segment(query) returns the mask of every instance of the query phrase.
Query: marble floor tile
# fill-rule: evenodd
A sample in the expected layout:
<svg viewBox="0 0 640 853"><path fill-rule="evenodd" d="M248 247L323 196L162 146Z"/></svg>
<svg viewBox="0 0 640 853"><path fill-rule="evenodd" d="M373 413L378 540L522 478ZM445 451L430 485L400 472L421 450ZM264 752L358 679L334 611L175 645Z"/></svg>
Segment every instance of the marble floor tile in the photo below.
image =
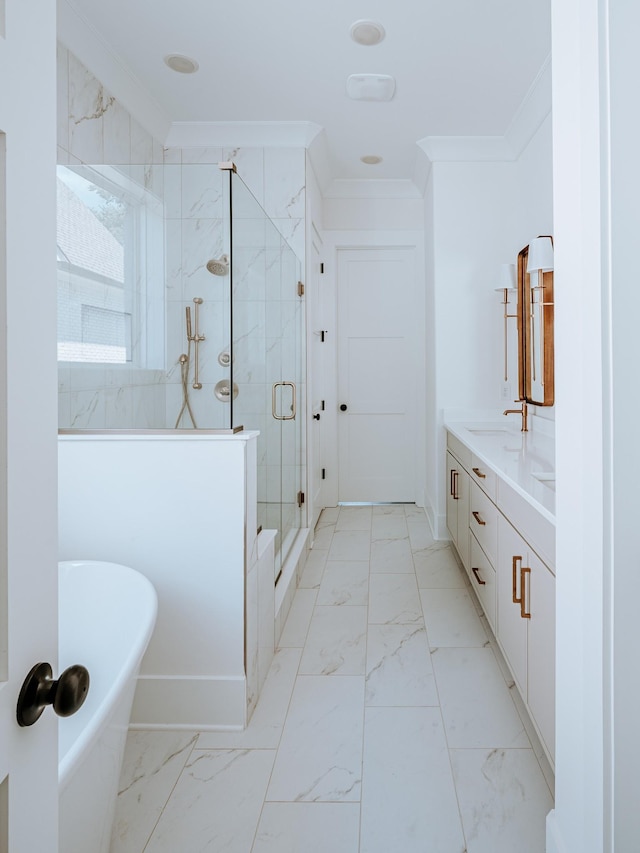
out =
<svg viewBox="0 0 640 853"><path fill-rule="evenodd" d="M368 602L369 566L368 561L328 561L326 566L318 594L317 605L355 605L366 606Z"/></svg>
<svg viewBox="0 0 640 853"><path fill-rule="evenodd" d="M415 522L428 523L427 517L424 508L416 506L415 504L405 504L404 509L405 515L408 521Z"/></svg>
<svg viewBox="0 0 640 853"><path fill-rule="evenodd" d="M446 646L482 646L488 643L488 639L469 593L466 589L448 589L420 589L420 595L429 641L431 648Z"/></svg>
<svg viewBox="0 0 640 853"><path fill-rule="evenodd" d="M389 505L374 505L372 508L372 516L392 516L401 518L405 518L405 506L402 504L391 504Z"/></svg>
<svg viewBox="0 0 640 853"><path fill-rule="evenodd" d="M439 703L425 628L421 625L369 625L367 639L367 657L365 691L365 705L370 706L433 706Z"/></svg>
<svg viewBox="0 0 640 853"><path fill-rule="evenodd" d="M329 550L328 559L332 561L339 560L351 560L360 561L364 560L368 561L370 556L370 534L369 530L343 530L337 529L333 537Z"/></svg>
<svg viewBox="0 0 640 853"><path fill-rule="evenodd" d="M464 853L465 845L442 722L438 708L367 708L365 714L360 853Z"/></svg>
<svg viewBox="0 0 640 853"><path fill-rule="evenodd" d="M328 549L319 549L315 547L309 551L302 576L299 585L300 588L319 588L322 580L328 555Z"/></svg>
<svg viewBox="0 0 640 853"><path fill-rule="evenodd" d="M372 573L401 573L414 574L414 566L410 544L408 538L392 539L372 539L371 546L370 569Z"/></svg>
<svg viewBox="0 0 640 853"><path fill-rule="evenodd" d="M371 574L370 579L369 604L369 623L384 624L423 624L423 617L417 592L416 576L400 574Z"/></svg>
<svg viewBox="0 0 640 853"><path fill-rule="evenodd" d="M372 520L371 535L373 540L392 539L408 539L408 534L407 523L404 515L400 516L386 515L374 515Z"/></svg>
<svg viewBox="0 0 640 853"><path fill-rule="evenodd" d="M453 553L451 546L443 542L439 542L427 548L413 552L413 559L419 588L465 588L467 584L464 573Z"/></svg>
<svg viewBox="0 0 640 853"><path fill-rule="evenodd" d="M265 803L253 847L251 853L357 853L359 840L360 806L355 803Z"/></svg>
<svg viewBox="0 0 640 853"><path fill-rule="evenodd" d="M545 849L545 827L546 815L553 807L553 800L531 749L455 750L451 751L452 766L467 844L467 853L539 853Z"/></svg>
<svg viewBox="0 0 640 853"><path fill-rule="evenodd" d="M317 589L297 589L279 643L279 647L303 647L313 612L317 595Z"/></svg>
<svg viewBox="0 0 640 853"><path fill-rule="evenodd" d="M529 748L530 744L525 730L491 649L487 648L448 648L442 647L433 651L431 655L449 747L454 748Z"/></svg>
<svg viewBox="0 0 640 853"><path fill-rule="evenodd" d="M407 523L408 533L411 545L413 551L418 551L429 547L435 543L431 529L427 521L418 521L414 519L407 519Z"/></svg>
<svg viewBox="0 0 640 853"><path fill-rule="evenodd" d="M367 625L367 607L316 606L311 622L307 639L300 664L300 674L309 675L365 675Z"/></svg>
<svg viewBox="0 0 640 853"><path fill-rule="evenodd" d="M230 750L208 751L194 750L156 827L144 853L211 853L215 851L250 851L259 819L275 755L274 750Z"/></svg>
<svg viewBox="0 0 640 853"><path fill-rule="evenodd" d="M266 798L270 801L303 802L356 802L360 800L364 693L364 677L348 676L329 678L322 676L298 676Z"/></svg>
<svg viewBox="0 0 640 853"><path fill-rule="evenodd" d="M133 731L128 734L120 782L111 845L111 853L141 853L145 846L198 739L198 735L190 732L167 732Z"/></svg>
<svg viewBox="0 0 640 853"><path fill-rule="evenodd" d="M323 509L320 515L320 519L323 523L327 522L332 523L336 523L338 519L340 511L340 507L336 506L337 507L328 507Z"/></svg>
<svg viewBox="0 0 640 853"><path fill-rule="evenodd" d="M334 524L317 525L313 537L313 549L329 550L336 528Z"/></svg>
<svg viewBox="0 0 640 853"><path fill-rule="evenodd" d="M302 654L302 648L281 648L276 651L256 706L246 730L240 732L210 731L200 733L198 744L199 749L276 749L279 743Z"/></svg>
<svg viewBox="0 0 640 853"><path fill-rule="evenodd" d="M341 507L336 527L336 531L353 530L362 531L371 529L372 515L372 507Z"/></svg>

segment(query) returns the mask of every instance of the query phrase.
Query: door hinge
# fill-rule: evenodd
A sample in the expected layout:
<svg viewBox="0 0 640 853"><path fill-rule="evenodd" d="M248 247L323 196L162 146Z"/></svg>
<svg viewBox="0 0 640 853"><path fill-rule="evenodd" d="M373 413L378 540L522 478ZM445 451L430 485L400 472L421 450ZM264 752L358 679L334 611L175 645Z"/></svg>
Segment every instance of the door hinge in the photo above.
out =
<svg viewBox="0 0 640 853"><path fill-rule="evenodd" d="M305 497L304 492L300 491L297 496L298 508L302 507L305 501Z"/></svg>
<svg viewBox="0 0 640 853"><path fill-rule="evenodd" d="M321 402L321 410L324 411L325 409L325 402L323 399Z"/></svg>
<svg viewBox="0 0 640 853"><path fill-rule="evenodd" d="M325 480L326 478L326 469L324 468L322 468L322 480Z"/></svg>
<svg viewBox="0 0 640 853"><path fill-rule="evenodd" d="M320 264L320 274L324 274L324 264L322 261Z"/></svg>
<svg viewBox="0 0 640 853"><path fill-rule="evenodd" d="M304 284L300 281L298 281L297 286L297 295L300 297L304 296L305 288L304 289Z"/></svg>

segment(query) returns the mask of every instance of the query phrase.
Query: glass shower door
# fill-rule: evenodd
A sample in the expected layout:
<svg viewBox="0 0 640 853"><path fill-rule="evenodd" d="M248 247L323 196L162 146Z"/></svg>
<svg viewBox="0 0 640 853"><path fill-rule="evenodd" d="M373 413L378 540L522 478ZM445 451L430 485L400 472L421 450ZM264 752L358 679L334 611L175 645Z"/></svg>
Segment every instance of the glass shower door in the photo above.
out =
<svg viewBox="0 0 640 853"><path fill-rule="evenodd" d="M304 336L299 324L304 320L303 301L298 295L299 261L278 230L239 177L231 172L231 213L230 217L232 288L232 380L235 386L233 404L233 424L260 431L258 442L258 527L276 530L276 582L302 521L300 498L302 491L302 426L304 419L304 386L301 382Z"/></svg>

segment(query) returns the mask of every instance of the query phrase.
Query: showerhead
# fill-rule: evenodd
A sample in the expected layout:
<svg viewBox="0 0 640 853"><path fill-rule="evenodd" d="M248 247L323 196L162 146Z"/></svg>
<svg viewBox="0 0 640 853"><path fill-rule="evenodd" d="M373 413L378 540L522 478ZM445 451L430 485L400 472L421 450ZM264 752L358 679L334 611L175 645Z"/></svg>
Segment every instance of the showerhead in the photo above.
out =
<svg viewBox="0 0 640 853"><path fill-rule="evenodd" d="M214 275L221 276L227 275L229 271L229 255L223 254L220 258L209 260L206 265L208 271Z"/></svg>

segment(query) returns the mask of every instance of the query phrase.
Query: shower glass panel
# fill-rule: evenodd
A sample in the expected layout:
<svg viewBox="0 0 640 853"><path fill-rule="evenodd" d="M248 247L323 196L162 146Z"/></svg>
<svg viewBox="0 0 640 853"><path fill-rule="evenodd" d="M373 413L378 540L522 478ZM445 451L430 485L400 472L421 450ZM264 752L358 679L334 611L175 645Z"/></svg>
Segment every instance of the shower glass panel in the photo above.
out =
<svg viewBox="0 0 640 853"><path fill-rule="evenodd" d="M260 431L258 442L258 522L262 527L277 530L276 547L276 578L302 524L301 494L303 489L302 443L305 397L304 372L304 303L298 292L300 261L238 175L229 170L231 213L232 336L232 380L235 386L232 412L233 424Z"/></svg>

